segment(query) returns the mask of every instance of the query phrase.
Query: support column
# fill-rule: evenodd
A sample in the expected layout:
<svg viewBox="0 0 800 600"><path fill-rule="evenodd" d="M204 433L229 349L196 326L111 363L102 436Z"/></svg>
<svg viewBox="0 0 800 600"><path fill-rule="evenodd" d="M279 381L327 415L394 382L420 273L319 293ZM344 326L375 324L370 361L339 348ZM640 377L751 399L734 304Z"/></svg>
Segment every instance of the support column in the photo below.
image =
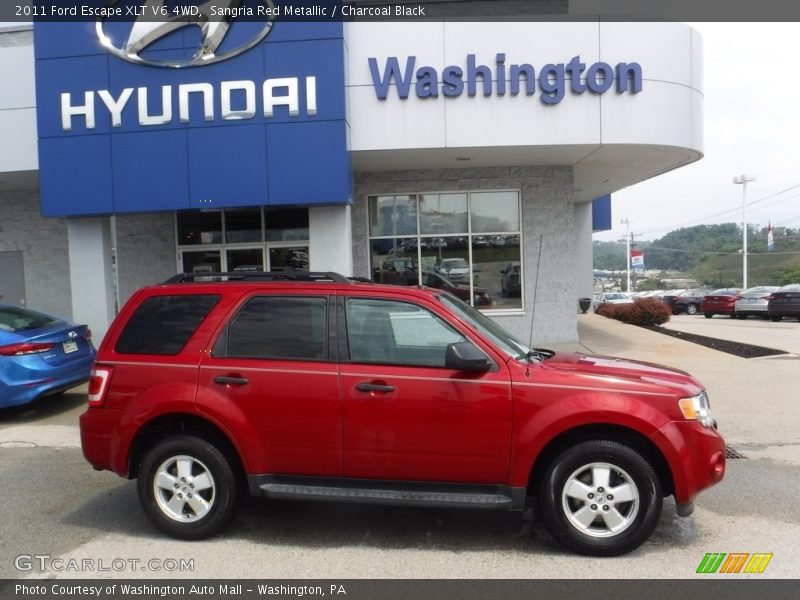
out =
<svg viewBox="0 0 800 600"><path fill-rule="evenodd" d="M93 333L93 341L96 347L100 343L115 315L111 233L108 217L93 217L91 218L71 218L67 220L68 248L72 305L72 319L77 323L88 324Z"/></svg>
<svg viewBox="0 0 800 600"><path fill-rule="evenodd" d="M575 240L577 289L578 297L592 297L594 285L593 280L593 256L592 233L592 202L575 203Z"/></svg>
<svg viewBox="0 0 800 600"><path fill-rule="evenodd" d="M350 205L342 206L309 207L310 271L333 271L346 276L353 276L352 232L351 209Z"/></svg>

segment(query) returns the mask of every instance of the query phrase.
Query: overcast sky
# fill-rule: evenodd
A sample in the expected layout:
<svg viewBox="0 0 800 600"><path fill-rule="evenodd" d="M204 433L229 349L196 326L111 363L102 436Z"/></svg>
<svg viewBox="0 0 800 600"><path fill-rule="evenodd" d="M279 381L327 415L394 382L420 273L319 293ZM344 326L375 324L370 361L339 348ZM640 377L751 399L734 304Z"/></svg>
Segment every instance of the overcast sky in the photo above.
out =
<svg viewBox="0 0 800 600"><path fill-rule="evenodd" d="M624 237L625 229L619 219L630 218L632 232L644 234L640 239L653 240L680 226L742 221L742 186L732 184L732 178L743 173L758 179L747 186L747 203L766 197L793 186L797 188L748 208L748 222L800 228L800 77L795 81L800 50L800 23L691 23L704 39L704 157L694 163L612 194L612 231L594 235L595 240L616 240ZM728 210L733 212L708 219L704 218Z"/></svg>

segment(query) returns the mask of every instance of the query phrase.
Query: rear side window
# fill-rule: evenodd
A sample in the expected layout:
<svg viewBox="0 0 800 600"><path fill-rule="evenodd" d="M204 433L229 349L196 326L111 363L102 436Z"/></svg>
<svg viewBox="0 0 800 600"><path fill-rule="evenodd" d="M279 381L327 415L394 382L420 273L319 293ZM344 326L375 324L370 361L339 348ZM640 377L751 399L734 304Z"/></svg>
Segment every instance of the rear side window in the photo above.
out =
<svg viewBox="0 0 800 600"><path fill-rule="evenodd" d="M8 306L0 308L0 331L12 332L16 332L37 329L45 326L55 321L55 319L47 315L26 309Z"/></svg>
<svg viewBox="0 0 800 600"><path fill-rule="evenodd" d="M225 333L215 346L213 355L217 357L292 360L327 360L327 299L320 297L286 297L262 296L250 299L232 319Z"/></svg>
<svg viewBox="0 0 800 600"><path fill-rule="evenodd" d="M137 308L125 326L116 344L115 352L123 354L177 355L182 350L197 328L220 298L220 295L173 295L149 297Z"/></svg>

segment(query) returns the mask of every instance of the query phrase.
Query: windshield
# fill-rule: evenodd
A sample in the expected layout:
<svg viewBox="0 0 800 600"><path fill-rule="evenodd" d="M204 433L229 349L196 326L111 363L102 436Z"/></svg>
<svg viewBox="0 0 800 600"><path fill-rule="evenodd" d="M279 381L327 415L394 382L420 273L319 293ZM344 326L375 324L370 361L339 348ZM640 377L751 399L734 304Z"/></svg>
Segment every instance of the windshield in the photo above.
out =
<svg viewBox="0 0 800 600"><path fill-rule="evenodd" d="M529 352L529 348L509 334L497 323L456 297L448 294L438 296L439 300L449 308L459 317L465 321L477 331L493 341L503 352L511 357L516 358Z"/></svg>

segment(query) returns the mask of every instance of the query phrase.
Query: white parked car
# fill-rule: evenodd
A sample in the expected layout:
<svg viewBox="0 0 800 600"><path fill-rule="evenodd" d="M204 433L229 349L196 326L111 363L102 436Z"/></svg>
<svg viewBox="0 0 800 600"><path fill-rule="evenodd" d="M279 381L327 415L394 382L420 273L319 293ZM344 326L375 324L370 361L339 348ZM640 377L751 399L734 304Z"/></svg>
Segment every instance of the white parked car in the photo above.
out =
<svg viewBox="0 0 800 600"><path fill-rule="evenodd" d="M600 294L594 303L594 310L596 313L600 306L607 304L632 304L633 300L625 294L621 292L609 292Z"/></svg>
<svg viewBox="0 0 800 600"><path fill-rule="evenodd" d="M454 283L460 283L469 282L469 265L466 259L462 258L448 258L442 260L438 267L438 270Z"/></svg>

